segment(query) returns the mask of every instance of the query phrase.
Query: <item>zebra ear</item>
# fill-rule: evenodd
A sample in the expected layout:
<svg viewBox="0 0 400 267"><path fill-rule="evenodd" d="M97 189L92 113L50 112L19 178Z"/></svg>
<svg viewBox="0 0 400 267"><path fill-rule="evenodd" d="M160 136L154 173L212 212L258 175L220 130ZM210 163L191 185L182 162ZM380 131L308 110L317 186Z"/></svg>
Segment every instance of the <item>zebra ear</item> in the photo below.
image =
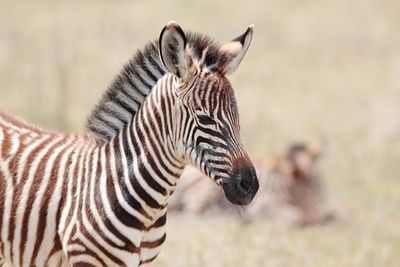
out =
<svg viewBox="0 0 400 267"><path fill-rule="evenodd" d="M186 46L187 42L186 37L183 31L179 25L173 21L170 21L163 29L160 34L159 41L159 51L161 60L166 69L177 77L183 79L187 78L189 71L189 64L188 55L186 52Z"/></svg>
<svg viewBox="0 0 400 267"><path fill-rule="evenodd" d="M221 57L219 69L224 73L229 74L233 73L237 69L240 64L250 45L252 38L254 25L252 24L247 28L246 32L241 35L233 40L227 43L223 44L220 48Z"/></svg>

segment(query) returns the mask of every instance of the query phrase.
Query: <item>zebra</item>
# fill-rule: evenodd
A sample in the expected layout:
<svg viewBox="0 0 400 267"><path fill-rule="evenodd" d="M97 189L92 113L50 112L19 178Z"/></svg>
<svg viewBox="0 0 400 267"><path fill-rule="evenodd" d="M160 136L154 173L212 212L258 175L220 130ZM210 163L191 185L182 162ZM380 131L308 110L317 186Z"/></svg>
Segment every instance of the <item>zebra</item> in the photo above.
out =
<svg viewBox="0 0 400 267"><path fill-rule="evenodd" d="M226 76L236 70L249 47L253 33L253 25L249 26L245 32L231 41L221 45L209 37L198 33L185 33L177 23L171 21L162 30L158 39L149 43L128 62L114 80L88 118L85 134L65 134L42 129L4 112L0 112L0 254L7 264L14 266L145 266L156 258L166 237L165 226L169 198L173 193L184 167L189 163L194 165L224 190L227 199L233 204L246 205L252 201L259 187L254 167L240 140L240 132L238 110L233 88Z"/></svg>

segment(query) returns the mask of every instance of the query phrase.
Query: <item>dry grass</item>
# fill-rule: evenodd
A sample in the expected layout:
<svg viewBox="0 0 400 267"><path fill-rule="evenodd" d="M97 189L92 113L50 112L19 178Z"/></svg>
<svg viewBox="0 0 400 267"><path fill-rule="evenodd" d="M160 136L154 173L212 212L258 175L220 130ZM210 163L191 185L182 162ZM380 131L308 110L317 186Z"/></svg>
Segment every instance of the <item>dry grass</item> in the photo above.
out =
<svg viewBox="0 0 400 267"><path fill-rule="evenodd" d="M254 1L247 3L240 1L176 1L153 4L148 1L133 1L37 2L3 1L0 11L0 106L44 126L72 131L80 131L85 117L124 62L147 41L157 37L162 26L171 19L178 21L184 28L208 33L220 40L227 40L239 34L250 23L256 23L255 38L247 56L238 72L232 77L240 108L244 142L254 158L284 147L289 142L296 139L312 140L324 135L330 143L323 164L330 208L339 210L343 217L341 222L323 227L301 230L269 222L243 226L231 220L217 219L201 221L189 218L170 218L167 242L155 266L398 266L400 259L400 164L400 37L399 2L394 0L336 1Z"/></svg>

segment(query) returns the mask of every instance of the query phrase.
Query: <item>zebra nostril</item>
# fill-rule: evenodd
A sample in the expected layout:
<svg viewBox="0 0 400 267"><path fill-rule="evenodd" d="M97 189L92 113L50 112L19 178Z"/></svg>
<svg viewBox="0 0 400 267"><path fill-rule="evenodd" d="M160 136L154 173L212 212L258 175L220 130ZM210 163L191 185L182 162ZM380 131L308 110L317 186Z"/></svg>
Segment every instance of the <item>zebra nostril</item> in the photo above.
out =
<svg viewBox="0 0 400 267"><path fill-rule="evenodd" d="M245 179L240 179L238 186L240 190L243 194L247 194L250 190L251 189L251 185L250 181L248 181Z"/></svg>

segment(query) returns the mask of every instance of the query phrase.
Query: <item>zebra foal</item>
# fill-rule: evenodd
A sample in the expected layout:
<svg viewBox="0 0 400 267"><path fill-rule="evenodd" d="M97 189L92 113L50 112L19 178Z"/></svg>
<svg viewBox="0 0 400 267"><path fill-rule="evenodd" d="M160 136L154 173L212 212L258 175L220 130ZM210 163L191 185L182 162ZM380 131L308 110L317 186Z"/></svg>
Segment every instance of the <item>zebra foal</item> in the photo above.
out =
<svg viewBox="0 0 400 267"><path fill-rule="evenodd" d="M226 76L236 70L251 42L253 31L251 26L241 36L221 46L209 38L197 33L185 33L177 23L170 22L163 29L158 40L149 44L124 66L91 114L87 122L88 133L81 135L70 135L52 132L38 128L4 113L0 113L0 256L10 266L142 266L154 261L166 237L165 228L168 200L173 192L184 167L190 162L223 188L227 199L235 204L242 205L250 203L259 187L254 168L240 141L238 112L233 89Z"/></svg>

